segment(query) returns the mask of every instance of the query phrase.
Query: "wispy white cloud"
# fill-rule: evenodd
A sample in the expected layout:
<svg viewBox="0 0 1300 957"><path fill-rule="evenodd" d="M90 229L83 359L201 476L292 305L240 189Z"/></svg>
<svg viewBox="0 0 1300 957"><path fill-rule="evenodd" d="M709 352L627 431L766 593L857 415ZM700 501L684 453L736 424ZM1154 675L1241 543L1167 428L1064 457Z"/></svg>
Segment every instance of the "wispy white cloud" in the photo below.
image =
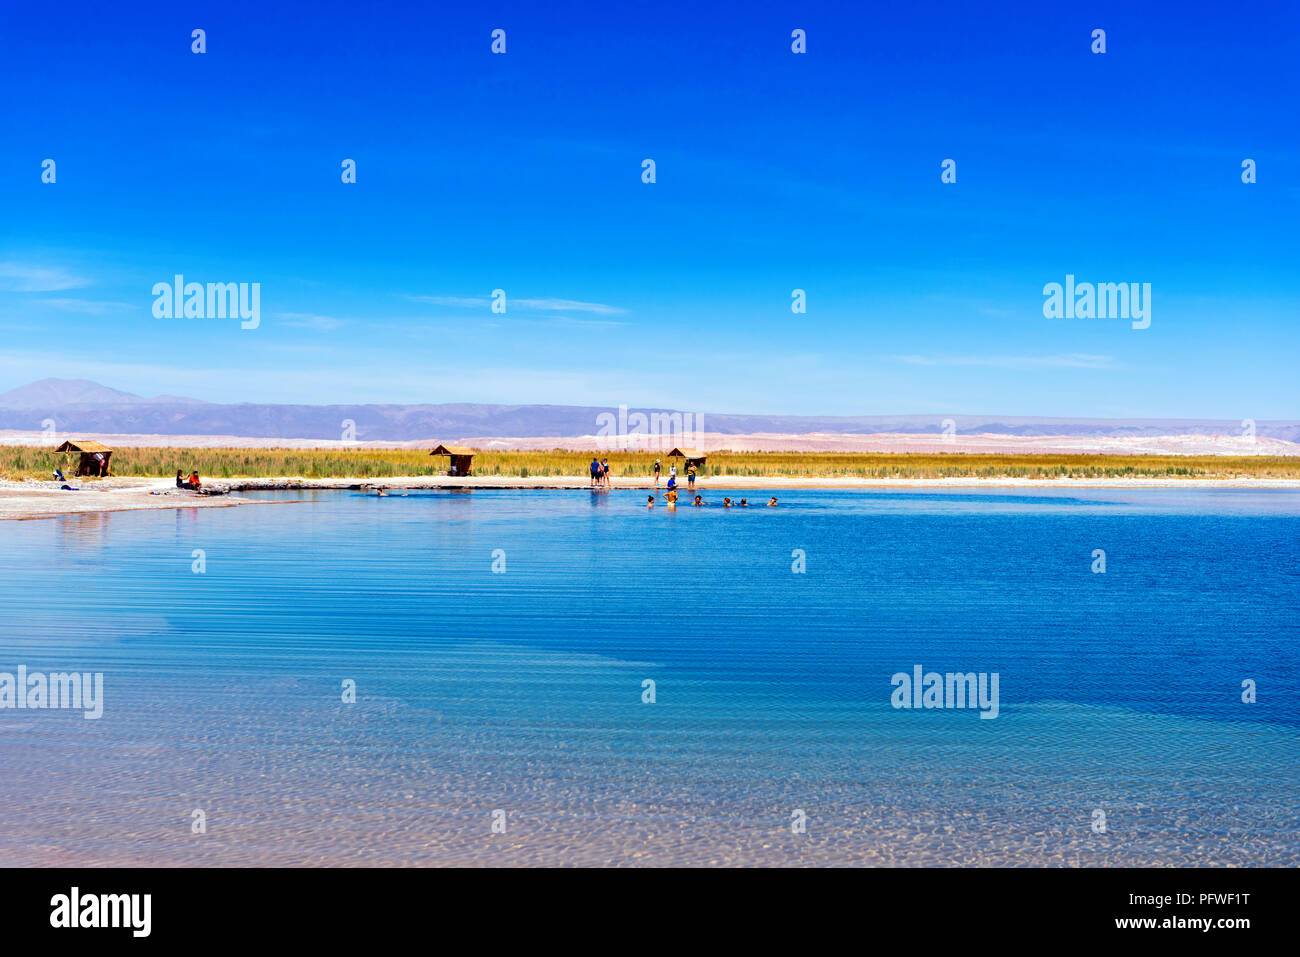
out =
<svg viewBox="0 0 1300 957"><path fill-rule="evenodd" d="M900 355L887 357L895 361L913 365L928 366L959 366L1022 369L1047 368L1104 368L1110 366L1114 360L1110 355L1068 354L1037 356L940 356Z"/></svg>
<svg viewBox="0 0 1300 957"><path fill-rule="evenodd" d="M528 316L507 316L493 316L493 320L484 324L488 327L533 326L561 326L591 328L604 328L626 326L627 323L612 319L591 319L557 315L553 316L532 317Z"/></svg>
<svg viewBox="0 0 1300 957"><path fill-rule="evenodd" d="M443 306L479 307L488 305L488 300L484 298L448 296L408 296L408 300Z"/></svg>
<svg viewBox="0 0 1300 957"><path fill-rule="evenodd" d="M507 309L517 309L553 312L582 312L606 315L624 314L627 310L607 304L555 298L506 298ZM491 301L485 298L450 296L408 296L410 300L441 306L470 307L487 307Z"/></svg>
<svg viewBox="0 0 1300 957"><path fill-rule="evenodd" d="M62 311L95 315L100 315L142 307L139 303L135 304L117 301L107 301L87 300L72 298L51 298L39 300L38 305L51 307ZM143 308L148 308L148 303L144 303Z"/></svg>
<svg viewBox="0 0 1300 957"><path fill-rule="evenodd" d="M618 320L576 318L565 316L557 316L540 321L554 324L587 327L609 327L624 326L628 324Z"/></svg>
<svg viewBox="0 0 1300 957"><path fill-rule="evenodd" d="M549 311L578 312L587 312L599 314L623 314L626 310L605 304L561 299L515 299L509 301L509 305L522 308Z"/></svg>
<svg viewBox="0 0 1300 957"><path fill-rule="evenodd" d="M90 280L76 276L58 267L44 267L10 261L0 263L0 291L35 292L58 291L86 286L90 284Z"/></svg>
<svg viewBox="0 0 1300 957"><path fill-rule="evenodd" d="M275 319L284 320L282 324L289 326L315 329L326 331L336 329L346 324L346 320L334 317L308 313L281 312L273 314Z"/></svg>

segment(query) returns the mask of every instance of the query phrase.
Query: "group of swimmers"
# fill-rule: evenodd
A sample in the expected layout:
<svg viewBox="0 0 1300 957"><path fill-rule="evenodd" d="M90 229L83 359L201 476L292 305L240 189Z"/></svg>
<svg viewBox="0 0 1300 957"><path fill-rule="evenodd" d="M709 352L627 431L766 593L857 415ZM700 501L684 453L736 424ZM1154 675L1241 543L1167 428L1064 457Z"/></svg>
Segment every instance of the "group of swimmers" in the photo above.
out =
<svg viewBox="0 0 1300 957"><path fill-rule="evenodd" d="M675 488L669 487L664 494L666 506L669 510L676 510L678 494ZM729 497L725 497L721 507L725 508L738 507L750 507L746 498L741 498L737 504ZM697 494L691 504L695 507L706 507L707 503L703 501L702 496ZM646 508L654 509L656 502L656 497L652 495L648 497ZM771 497L765 507L776 507L778 502L777 497Z"/></svg>
<svg viewBox="0 0 1300 957"><path fill-rule="evenodd" d="M589 466L592 488L605 489L610 488L610 468L608 458L602 459L593 457ZM671 464L669 470L668 479L664 496L666 508L676 510L678 498L677 465ZM697 473L696 463L688 460L686 470L689 494L694 492ZM734 503L731 497L725 497L722 503L722 508L741 507L750 507L747 499L743 498ZM656 459L653 464L654 487L658 488L662 472L661 460ZM696 494L691 505L704 508L707 504L700 495ZM654 508L656 503L656 495L649 495L646 508ZM773 497L765 504L769 507L777 507L777 498Z"/></svg>

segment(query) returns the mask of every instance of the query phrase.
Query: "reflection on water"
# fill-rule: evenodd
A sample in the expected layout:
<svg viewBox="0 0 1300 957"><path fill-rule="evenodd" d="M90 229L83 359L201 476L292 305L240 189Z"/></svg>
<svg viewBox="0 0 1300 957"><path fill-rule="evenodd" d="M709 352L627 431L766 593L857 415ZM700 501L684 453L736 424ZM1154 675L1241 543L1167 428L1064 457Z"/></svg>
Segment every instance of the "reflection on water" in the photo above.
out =
<svg viewBox="0 0 1300 957"><path fill-rule="evenodd" d="M59 515L52 520L58 530L58 543L61 550L74 556L86 554L94 554L107 544L107 535L113 512L79 512Z"/></svg>
<svg viewBox="0 0 1300 957"><path fill-rule="evenodd" d="M203 509L192 507L188 508L174 508L175 518L175 530L179 536L193 531L198 525Z"/></svg>
<svg viewBox="0 0 1300 957"><path fill-rule="evenodd" d="M293 505L167 513L81 514L50 523L0 523L0 666L104 671L105 716L91 723L71 713L0 710L0 753L7 785L0 811L0 863L387 863L1300 864L1300 698L1297 694L1300 496L1290 492L873 493L785 490L780 508L645 510L643 491L603 493L477 490L379 498L332 491ZM890 675L917 666L1001 674L1000 717L981 721L976 711L892 709ZM210 833L190 836L189 812L205 809ZM507 810L507 833L491 834L492 810ZM807 833L791 832L793 809L808 813ZM1091 571L1096 548L1108 554L1105 574ZM1241 701L1245 679L1260 689L1254 704ZM355 681L356 703L343 703L344 681ZM1105 811L1107 831L1093 832L1094 810Z"/></svg>

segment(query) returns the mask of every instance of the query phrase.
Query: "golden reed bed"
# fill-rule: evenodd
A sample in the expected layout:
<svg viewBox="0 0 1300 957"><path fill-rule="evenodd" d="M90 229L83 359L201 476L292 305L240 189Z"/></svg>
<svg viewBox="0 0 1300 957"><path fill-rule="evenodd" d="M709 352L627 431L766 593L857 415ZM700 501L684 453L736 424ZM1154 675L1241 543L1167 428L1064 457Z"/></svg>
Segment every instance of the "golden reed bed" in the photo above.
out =
<svg viewBox="0 0 1300 957"><path fill-rule="evenodd" d="M878 453L722 452L710 452L700 477L732 476L806 478L923 479L927 478L1112 479L1137 478L1174 479L1300 479L1300 458L1263 456L1181 456L1086 454ZM197 469L203 477L213 479L284 477L361 479L436 475L446 469L446 457L430 457L426 451L403 449L340 449L140 448L117 448L112 459L113 475L164 478ZM649 452L606 452L490 450L475 452L474 475L516 477L586 476L592 454L609 459L614 478L649 476L654 459L660 458L665 474L672 459ZM44 447L0 446L0 479L49 479L55 466L67 467L63 457Z"/></svg>

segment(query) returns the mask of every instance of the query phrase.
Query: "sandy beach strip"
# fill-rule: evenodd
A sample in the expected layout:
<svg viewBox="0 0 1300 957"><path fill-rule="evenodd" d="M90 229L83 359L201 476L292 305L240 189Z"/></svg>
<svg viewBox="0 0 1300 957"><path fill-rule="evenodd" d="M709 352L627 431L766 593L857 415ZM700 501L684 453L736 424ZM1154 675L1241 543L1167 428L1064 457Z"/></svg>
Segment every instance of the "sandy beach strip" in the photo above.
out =
<svg viewBox="0 0 1300 957"><path fill-rule="evenodd" d="M210 508L272 503L226 495L206 495L176 488L173 479L158 479L111 477L103 480L72 479L65 483L37 481L0 481L0 520L14 520L47 518L74 513L137 510L157 510L183 508ZM77 491L60 490L61 484L72 485Z"/></svg>
<svg viewBox="0 0 1300 957"><path fill-rule="evenodd" d="M229 489L229 494L204 495L176 488L172 479L118 477L77 482L78 491L61 491L57 482L0 481L0 520L32 519L84 512L234 507L253 504L285 504L293 501L242 498L237 492L259 490L412 490L445 489L592 490L587 476L512 477L508 476L455 477L449 475L381 478L279 478L222 480L211 484ZM1118 479L933 478L897 479L842 477L712 476L697 480L697 491L832 489L1051 489L1065 491L1089 488L1135 489L1146 488L1206 489L1215 488L1256 489L1300 489L1300 479ZM652 478L613 478L613 490L655 490ZM685 495L689 488L683 479L677 488ZM667 486L665 477L657 488L662 491Z"/></svg>

